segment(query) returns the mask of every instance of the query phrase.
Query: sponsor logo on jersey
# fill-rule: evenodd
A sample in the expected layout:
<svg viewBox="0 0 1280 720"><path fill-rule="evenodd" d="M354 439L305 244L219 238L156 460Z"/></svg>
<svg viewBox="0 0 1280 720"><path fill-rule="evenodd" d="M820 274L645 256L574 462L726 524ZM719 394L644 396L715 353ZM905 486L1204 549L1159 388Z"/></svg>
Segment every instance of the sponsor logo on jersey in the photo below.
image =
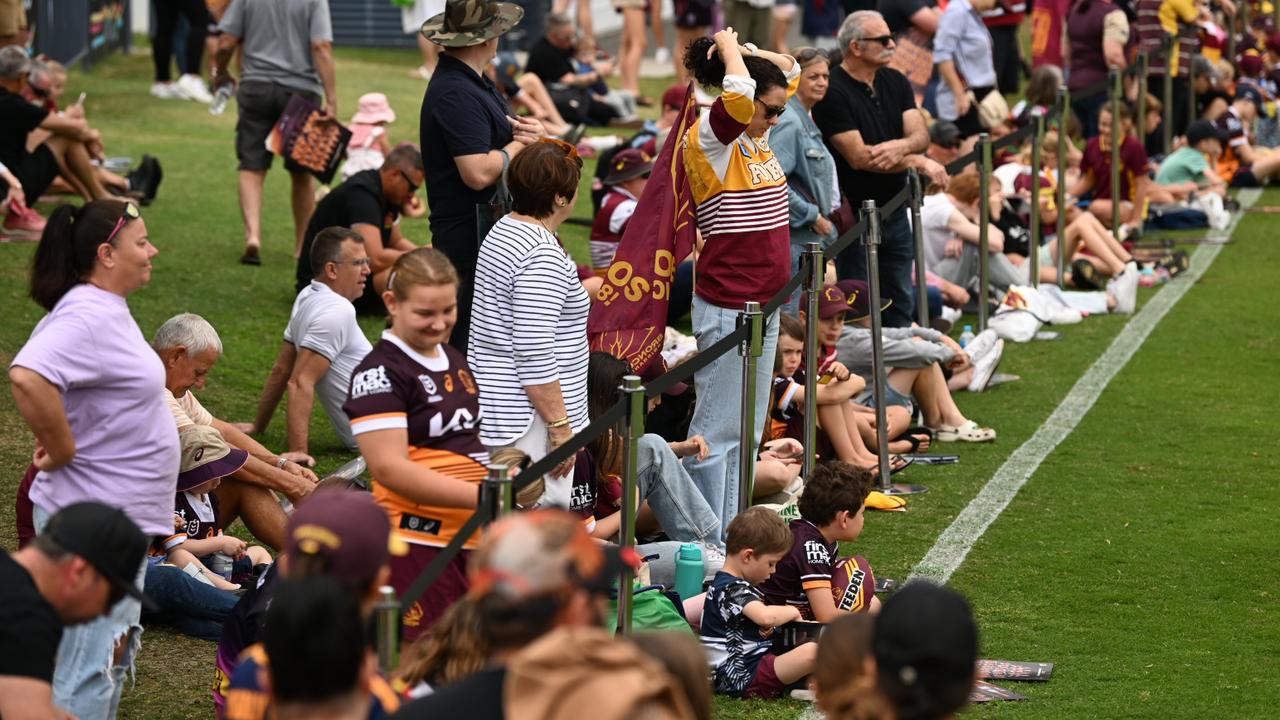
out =
<svg viewBox="0 0 1280 720"><path fill-rule="evenodd" d="M417 533L434 535L438 535L440 531L442 523L440 519L433 518L407 513L402 513L400 518L399 529Z"/></svg>
<svg viewBox="0 0 1280 720"><path fill-rule="evenodd" d="M479 417L473 416L467 408L460 408L454 412L448 423L444 423L444 413L437 413L432 416L429 422L429 433L431 437L438 437L455 432L474 429L479 424Z"/></svg>
<svg viewBox="0 0 1280 720"><path fill-rule="evenodd" d="M804 547L807 562L811 564L824 564L830 562L830 557L828 549L820 542L813 540L807 540Z"/></svg>
<svg viewBox="0 0 1280 720"><path fill-rule="evenodd" d="M849 581L836 608L843 611L850 611L864 609L860 597L866 574L861 568L857 567L853 560L848 562L855 567L849 575Z"/></svg>
<svg viewBox="0 0 1280 720"><path fill-rule="evenodd" d="M474 380L469 371L462 369L458 369L458 375L459 379L462 383L466 392L471 395L477 395L478 393L477 387Z"/></svg>
<svg viewBox="0 0 1280 720"><path fill-rule="evenodd" d="M387 375L385 366L380 365L360 372L353 377L350 395L350 399L357 399L368 395L389 392L393 389Z"/></svg>
<svg viewBox="0 0 1280 720"><path fill-rule="evenodd" d="M418 378L428 395L436 395L438 388L433 378L429 375L423 374L425 375L419 375Z"/></svg>

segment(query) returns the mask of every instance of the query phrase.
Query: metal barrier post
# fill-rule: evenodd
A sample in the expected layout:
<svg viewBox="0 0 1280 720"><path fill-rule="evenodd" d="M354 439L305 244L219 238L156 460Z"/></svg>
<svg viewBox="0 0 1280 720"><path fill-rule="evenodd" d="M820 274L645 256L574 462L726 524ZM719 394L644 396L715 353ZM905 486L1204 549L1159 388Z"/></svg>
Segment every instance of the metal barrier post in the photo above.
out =
<svg viewBox="0 0 1280 720"><path fill-rule="evenodd" d="M1140 50L1137 55L1137 75L1136 73L1138 91L1136 116L1138 120L1135 124L1139 131L1139 137L1145 147L1147 135L1146 125L1147 105L1147 92L1145 84L1145 80L1149 67L1149 57L1146 50Z"/></svg>
<svg viewBox="0 0 1280 720"><path fill-rule="evenodd" d="M515 511L515 495L514 484L507 465L503 464L495 464L488 467L488 473L482 485L481 496L481 503L490 509L490 522L494 522L506 514Z"/></svg>
<svg viewBox="0 0 1280 720"><path fill-rule="evenodd" d="M1112 232L1117 241L1121 241L1120 222L1121 212L1120 179L1120 145L1122 141L1120 114L1122 98L1121 73L1119 69L1112 67L1108 72L1110 99L1111 131L1110 136L1110 187L1112 207Z"/></svg>
<svg viewBox="0 0 1280 720"><path fill-rule="evenodd" d="M374 609L377 655L380 669L389 676L398 664L399 624L400 610L395 590L391 585L384 585L379 588L379 599Z"/></svg>
<svg viewBox="0 0 1280 720"><path fill-rule="evenodd" d="M1031 200L1030 211L1030 240L1028 249L1030 268L1029 279L1032 287L1038 288L1040 281L1039 250L1041 243L1040 199L1041 195L1040 177L1041 173L1041 148L1044 132L1044 113L1039 107L1032 111L1032 120L1035 124L1035 130L1032 137L1030 179Z"/></svg>
<svg viewBox="0 0 1280 720"><path fill-rule="evenodd" d="M1066 191L1065 182L1067 166L1067 128L1069 108L1069 90L1064 84L1059 86L1059 106L1056 179L1055 184L1056 201L1058 212L1055 230L1057 241L1055 254L1057 282L1060 289L1064 287L1065 261L1065 243Z"/></svg>
<svg viewBox="0 0 1280 720"><path fill-rule="evenodd" d="M748 333L739 350L742 357L743 391L741 410L741 428L739 454L740 461L737 512L743 512L750 507L754 488L755 454L753 450L759 437L755 422L756 388L756 378L758 359L763 353L763 317L759 303L748 301L739 315L739 322L748 326Z"/></svg>
<svg viewBox="0 0 1280 720"><path fill-rule="evenodd" d="M927 269L924 262L925 254L921 206L923 197L922 184L918 170L913 168L908 171L908 180L911 193L910 209L913 234L915 261L917 322L922 329L930 327L929 318L927 284Z"/></svg>
<svg viewBox="0 0 1280 720"><path fill-rule="evenodd" d="M873 392L875 400L877 451L879 462L878 490L887 494L910 494L927 491L923 486L897 484L891 483L891 471L889 458L886 407L887 370L884 365L882 341L881 299L878 256L878 248L880 244L880 220L875 201L867 199L862 202L861 215L867 222L867 230L863 237L867 261L870 298L869 304L873 350Z"/></svg>
<svg viewBox="0 0 1280 720"><path fill-rule="evenodd" d="M623 445L620 521L620 545L625 548L634 547L638 484L638 441L644 433L646 399L640 377L635 375L625 375L621 391L628 404L627 411L624 415L622 433ZM631 633L633 604L632 597L633 570L625 564L619 576L617 613L617 627L619 634Z"/></svg>
<svg viewBox="0 0 1280 720"><path fill-rule="evenodd" d="M989 133L984 132L979 135L978 146L980 151L979 168L980 189L979 204L979 243L978 247L979 263L979 287L977 293L979 333L987 328L988 304L988 284L990 204L990 174L992 170L992 159L991 138Z"/></svg>
<svg viewBox="0 0 1280 720"><path fill-rule="evenodd" d="M1172 151L1172 124L1175 111L1173 107L1173 77L1171 69L1171 56L1175 42L1173 36L1166 35L1163 43L1164 73L1162 87L1163 114L1162 123L1162 145L1163 151L1166 156Z"/></svg>
<svg viewBox="0 0 1280 720"><path fill-rule="evenodd" d="M816 460L817 428L817 404L816 400L818 373L818 321L819 293L823 287L824 259L820 245L815 242L807 243L801 267L806 268L805 287L805 337L804 358L805 380L804 415L805 419L803 441L804 445L803 464L803 475L806 480L811 477Z"/></svg>
<svg viewBox="0 0 1280 720"><path fill-rule="evenodd" d="M1190 52L1187 65L1187 104L1186 108L1187 118L1187 127L1197 119L1197 113L1195 91L1195 65L1194 61L1198 54Z"/></svg>

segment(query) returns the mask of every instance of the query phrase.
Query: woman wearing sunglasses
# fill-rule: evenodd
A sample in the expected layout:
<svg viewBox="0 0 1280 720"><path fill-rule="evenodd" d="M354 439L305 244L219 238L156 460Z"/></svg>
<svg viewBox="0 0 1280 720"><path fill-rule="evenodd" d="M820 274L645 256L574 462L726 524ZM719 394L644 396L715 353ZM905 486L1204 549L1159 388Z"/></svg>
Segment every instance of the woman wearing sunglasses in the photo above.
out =
<svg viewBox="0 0 1280 720"><path fill-rule="evenodd" d="M52 514L77 501L95 501L123 510L148 536L172 533L173 497L179 465L179 442L174 420L164 400L165 371L130 313L126 298L149 282L156 250L136 206L116 200L95 200L78 209L66 204L53 211L36 249L31 278L31 298L48 311L8 368L16 405L36 438L32 464L39 470L30 491L37 534ZM64 631L54 682L54 702L79 717L104 717L104 708L114 709L139 643L140 602L126 596L106 617ZM100 659L115 657L114 667Z"/></svg>
<svg viewBox="0 0 1280 720"><path fill-rule="evenodd" d="M741 45L731 27L710 38L700 38L690 43L685 55L686 66L699 84L723 89L722 95L692 123L685 137L683 157L695 206L702 243L696 261L696 286L692 309L694 329L700 352L735 330L738 315L747 301L765 304L786 284L790 274L788 187L785 174L768 143L769 129L777 124L797 86L801 67L792 57L761 50L751 44ZM697 486L720 519L722 534L737 510L739 452L755 453L755 448L739 448L740 406L744 380L737 355L730 353L716 360L695 375L698 398L689 433L705 437L711 453L704 459L690 458L686 464ZM756 428L765 421L778 328L776 313L767 319L763 350L756 377L745 380L756 382Z"/></svg>

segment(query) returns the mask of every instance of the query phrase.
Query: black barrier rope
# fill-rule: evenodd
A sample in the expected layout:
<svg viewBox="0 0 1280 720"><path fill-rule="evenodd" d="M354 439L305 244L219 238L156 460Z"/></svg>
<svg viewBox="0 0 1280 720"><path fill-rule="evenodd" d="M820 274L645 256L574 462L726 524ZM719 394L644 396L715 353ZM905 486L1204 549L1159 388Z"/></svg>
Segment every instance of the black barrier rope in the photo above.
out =
<svg viewBox="0 0 1280 720"><path fill-rule="evenodd" d="M621 421L626 411L626 400L622 399L567 442L532 464L512 481L517 492L552 470ZM491 519L488 507L481 506L476 510L451 541L424 569L402 596L400 601L401 613L406 612L436 580L475 532ZM645 385L645 396L653 397L686 379L740 345L748 336L748 325L742 325L690 360L672 369ZM864 217L824 251L824 261L843 252L867 231L868 219ZM778 310L803 283L805 275L803 269L790 278L780 291L764 306L762 313L766 317ZM881 218L888 218L910 200L910 187L905 187L878 210ZM992 144L994 149L1001 149L1025 139L1034 132L1034 126L1030 124ZM978 160L979 154L976 150L946 165L947 174L954 174ZM1103 81L1078 92L1083 96L1107 90L1107 82ZM1054 107L1046 116L1046 121L1053 119L1059 111Z"/></svg>

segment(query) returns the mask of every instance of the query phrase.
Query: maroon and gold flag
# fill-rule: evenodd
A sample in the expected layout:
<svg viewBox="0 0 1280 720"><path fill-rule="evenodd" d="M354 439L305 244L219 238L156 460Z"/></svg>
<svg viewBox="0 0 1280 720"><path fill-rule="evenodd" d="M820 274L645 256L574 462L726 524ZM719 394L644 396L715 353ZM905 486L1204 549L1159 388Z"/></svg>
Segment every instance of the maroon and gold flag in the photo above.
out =
<svg viewBox="0 0 1280 720"><path fill-rule="evenodd" d="M682 111L670 131L632 217L628 224L590 312L588 327L590 347L629 361L635 372L640 373L659 356L663 345L671 287L677 265L693 250L696 228L692 197L680 150L685 132L698 116L691 82L685 92Z"/></svg>

